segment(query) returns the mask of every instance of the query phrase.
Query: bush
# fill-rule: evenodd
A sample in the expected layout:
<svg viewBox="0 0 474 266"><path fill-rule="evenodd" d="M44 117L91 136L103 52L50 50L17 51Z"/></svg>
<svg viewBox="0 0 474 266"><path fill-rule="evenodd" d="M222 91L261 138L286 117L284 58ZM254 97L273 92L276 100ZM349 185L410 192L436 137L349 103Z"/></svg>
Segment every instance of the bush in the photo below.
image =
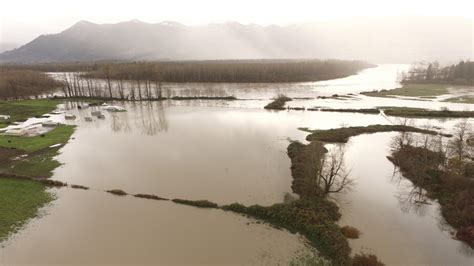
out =
<svg viewBox="0 0 474 266"><path fill-rule="evenodd" d="M128 194L122 190L118 189L114 189L112 190L105 191L107 192L115 195L122 196L124 196Z"/></svg>
<svg viewBox="0 0 474 266"><path fill-rule="evenodd" d="M371 126L360 127L350 127L340 128L325 130L312 130L310 135L308 135L306 139L309 141L318 141L334 143L346 143L350 137L357 136L357 135L374 133L381 132L391 132L395 131L402 132L412 132L435 135L439 134L435 131L422 129L414 127L401 125L369 125Z"/></svg>
<svg viewBox="0 0 474 266"><path fill-rule="evenodd" d="M353 259L353 266L384 266L385 264L379 261L377 257L375 255L371 254L359 253L361 254L356 254Z"/></svg>
<svg viewBox="0 0 474 266"><path fill-rule="evenodd" d="M275 110L285 110L284 106L287 101L291 101L292 99L282 94L279 94L275 99L275 100L265 106L264 109Z"/></svg>
<svg viewBox="0 0 474 266"><path fill-rule="evenodd" d="M157 195L141 194L135 194L134 197L147 199L158 200L168 200L168 199L156 196Z"/></svg>
<svg viewBox="0 0 474 266"><path fill-rule="evenodd" d="M349 226L345 226L341 228L341 230L342 234L347 238L355 239L359 238L360 234L360 231L356 228Z"/></svg>
<svg viewBox="0 0 474 266"><path fill-rule="evenodd" d="M200 200L194 201L190 200L178 199L173 199L172 201L178 204L188 205L203 208L217 208L219 207L217 203L211 202L207 200Z"/></svg>

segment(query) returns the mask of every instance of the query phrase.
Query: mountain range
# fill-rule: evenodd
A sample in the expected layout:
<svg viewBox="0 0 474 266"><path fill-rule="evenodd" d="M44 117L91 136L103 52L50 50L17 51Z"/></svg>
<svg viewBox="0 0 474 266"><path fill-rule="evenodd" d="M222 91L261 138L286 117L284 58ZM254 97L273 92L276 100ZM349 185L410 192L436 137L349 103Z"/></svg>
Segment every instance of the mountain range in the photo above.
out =
<svg viewBox="0 0 474 266"><path fill-rule="evenodd" d="M0 54L0 63L88 62L110 60L132 61L143 60L191 60L305 58L364 60L377 63L409 63L420 60L454 61L461 59L471 59L473 55L473 25L470 19L450 17L420 17L386 18L371 18L349 19L342 21L331 21L284 26L271 25L241 24L236 22L218 23L196 26L188 26L175 22L167 21L155 24L134 20L112 24L98 24L82 20L60 33L43 35L20 47Z"/></svg>

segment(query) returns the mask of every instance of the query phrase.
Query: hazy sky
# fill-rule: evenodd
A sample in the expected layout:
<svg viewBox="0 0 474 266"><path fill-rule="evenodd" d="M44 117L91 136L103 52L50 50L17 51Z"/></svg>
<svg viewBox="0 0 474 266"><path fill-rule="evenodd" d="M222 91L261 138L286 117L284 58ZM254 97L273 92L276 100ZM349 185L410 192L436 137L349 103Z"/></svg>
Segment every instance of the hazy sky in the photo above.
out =
<svg viewBox="0 0 474 266"><path fill-rule="evenodd" d="M42 34L60 32L78 21L83 20L99 23L114 23L127 20L136 19L146 22L154 23L166 20L177 21L188 25L203 24L214 22L236 21L243 23L255 23L264 25L273 24L281 25L364 16L398 16L411 15L434 16L460 16L470 18L474 17L474 5L472 0L398 0L394 1L372 0L323 0L292 0L288 1L272 0L232 0L228 1L220 0L127 0L104 1L96 0L79 0L75 1L57 0L0 0L0 43L14 43L23 44Z"/></svg>

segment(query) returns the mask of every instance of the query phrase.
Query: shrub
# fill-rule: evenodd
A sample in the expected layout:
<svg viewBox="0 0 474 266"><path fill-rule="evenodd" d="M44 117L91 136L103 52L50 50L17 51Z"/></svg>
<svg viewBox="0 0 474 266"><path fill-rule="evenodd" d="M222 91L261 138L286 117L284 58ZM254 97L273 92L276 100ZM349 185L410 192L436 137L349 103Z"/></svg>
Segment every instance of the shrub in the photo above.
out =
<svg viewBox="0 0 474 266"><path fill-rule="evenodd" d="M134 195L134 197L147 199L158 200L168 200L168 199L156 196L157 195L141 194L138 194Z"/></svg>
<svg viewBox="0 0 474 266"><path fill-rule="evenodd" d="M359 238L360 234L360 231L356 228L349 226L345 226L341 228L341 230L342 234L347 238L355 239Z"/></svg>
<svg viewBox="0 0 474 266"><path fill-rule="evenodd" d="M77 185L71 185L71 187L75 189L79 189L88 190L89 188L85 186Z"/></svg>
<svg viewBox="0 0 474 266"><path fill-rule="evenodd" d="M173 199L172 201L179 204L188 205L203 208L217 208L219 207L217 203L211 202L207 200L197 200L195 201L191 200L177 199Z"/></svg>
<svg viewBox="0 0 474 266"><path fill-rule="evenodd" d="M107 192L115 195L122 196L124 196L128 194L122 190L118 189L114 189L112 190L105 191Z"/></svg>
<svg viewBox="0 0 474 266"><path fill-rule="evenodd" d="M353 266L384 266L385 264L379 261L377 257L375 255L371 254L359 253L360 254L356 254L353 259Z"/></svg>
<svg viewBox="0 0 474 266"><path fill-rule="evenodd" d="M279 110L283 110L285 109L284 106L287 101L291 101L292 99L282 94L279 94L275 99L275 100L265 106L264 109Z"/></svg>

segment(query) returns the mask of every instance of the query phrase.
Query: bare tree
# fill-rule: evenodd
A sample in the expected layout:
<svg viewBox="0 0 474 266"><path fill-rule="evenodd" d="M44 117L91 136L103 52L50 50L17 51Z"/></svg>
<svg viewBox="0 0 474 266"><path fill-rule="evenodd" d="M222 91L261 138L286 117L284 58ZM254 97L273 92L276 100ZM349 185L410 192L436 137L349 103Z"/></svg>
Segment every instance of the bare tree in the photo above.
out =
<svg viewBox="0 0 474 266"><path fill-rule="evenodd" d="M117 84L119 93L121 100L124 100L125 98L123 83L123 80L121 79L117 79Z"/></svg>
<svg viewBox="0 0 474 266"><path fill-rule="evenodd" d="M350 186L353 180L349 178L350 172L346 170L344 161L345 151L343 145L338 145L338 146L330 150L328 154L321 159L321 161L318 173L318 179L319 185L323 191L324 194L335 193L341 192L346 189Z"/></svg>
<svg viewBox="0 0 474 266"><path fill-rule="evenodd" d="M392 139L391 146L391 148L393 151L401 149L406 146L410 146L413 144L414 140L413 133L409 132L402 131ZM413 121L412 120L407 118L403 118L398 120L398 124L405 126L409 126L413 125Z"/></svg>
<svg viewBox="0 0 474 266"><path fill-rule="evenodd" d="M110 65L105 65L103 69L104 75L106 79L109 93L110 100L111 99L113 98L112 94L111 79L110 69Z"/></svg>
<svg viewBox="0 0 474 266"><path fill-rule="evenodd" d="M454 156L461 162L467 157L469 156L469 146L467 142L469 137L472 133L471 132L471 126L466 119L454 126L454 131L453 138L449 141L448 146L449 144L450 153Z"/></svg>

